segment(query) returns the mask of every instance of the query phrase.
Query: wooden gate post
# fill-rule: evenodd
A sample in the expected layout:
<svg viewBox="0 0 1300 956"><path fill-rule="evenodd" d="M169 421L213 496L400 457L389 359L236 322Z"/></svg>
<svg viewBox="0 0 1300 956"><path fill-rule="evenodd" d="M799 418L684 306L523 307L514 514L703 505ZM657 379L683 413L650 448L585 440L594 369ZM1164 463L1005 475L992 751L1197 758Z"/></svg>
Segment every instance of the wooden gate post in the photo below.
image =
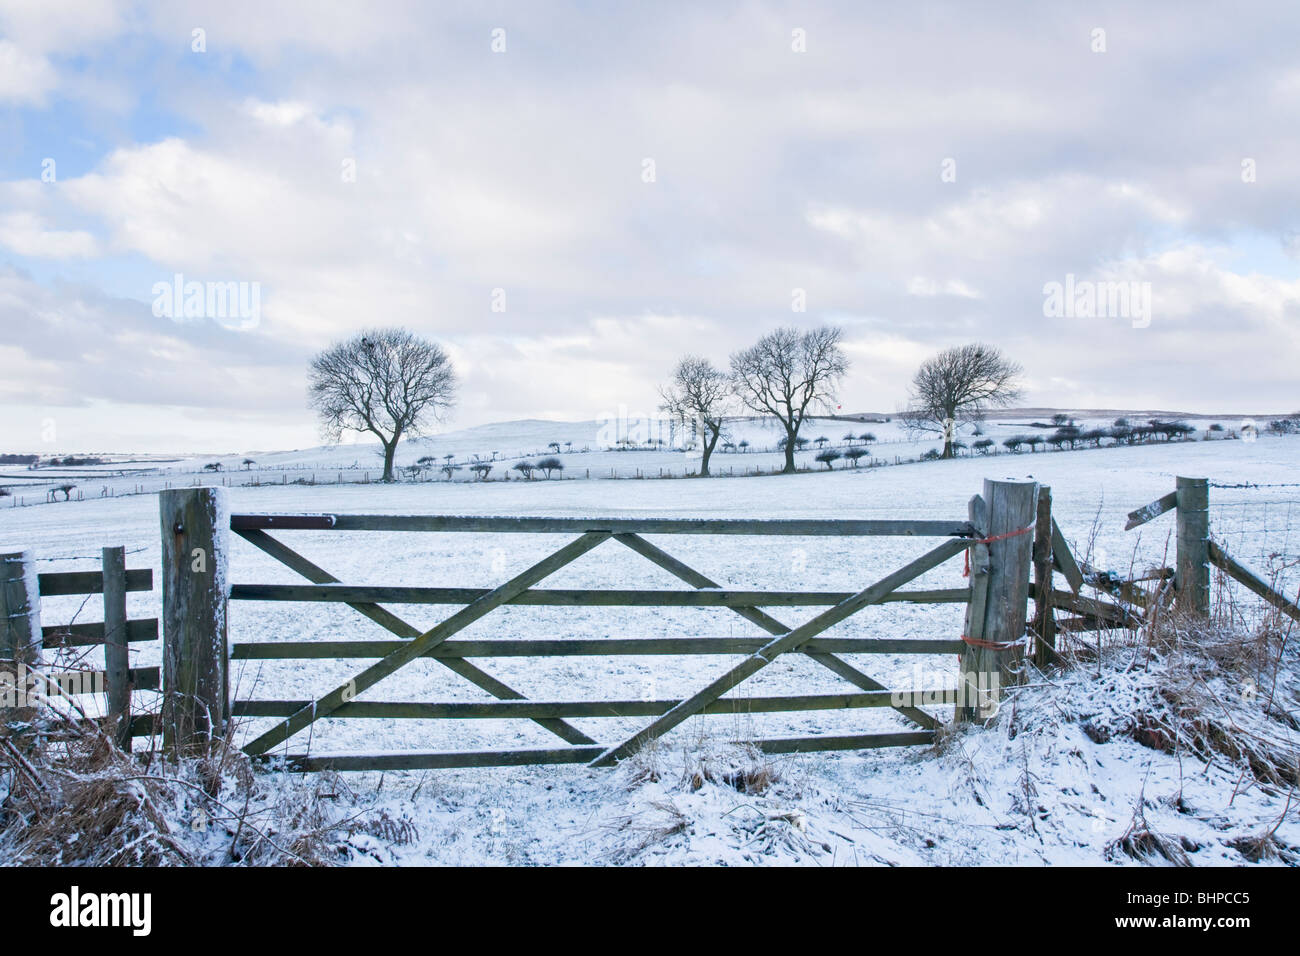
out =
<svg viewBox="0 0 1300 956"><path fill-rule="evenodd" d="M107 715L112 726L111 730L120 748L129 752L132 746L130 701L131 693L129 658L127 638L126 580L125 549L120 546L102 548L105 671L107 688Z"/></svg>
<svg viewBox="0 0 1300 956"><path fill-rule="evenodd" d="M213 739L224 735L228 712L227 643L227 568L228 520L223 488L200 487L168 490L159 493L160 508L163 617L163 734L165 750L174 754L204 753Z"/></svg>
<svg viewBox="0 0 1300 956"><path fill-rule="evenodd" d="M24 678L22 667L39 667L42 662L42 635L39 591L35 557L32 551L9 551L0 554L0 670L6 674L6 684L0 696L13 696L13 703L25 703L22 699L33 684ZM6 707L0 701L0 735L5 734L5 726L11 722L25 723L32 720L36 712L35 706Z"/></svg>
<svg viewBox="0 0 1300 956"><path fill-rule="evenodd" d="M1049 486L1039 485L1036 507L1036 518L1032 556L1034 569L1034 594L1035 610L1033 626L1035 637L1035 664L1042 669L1057 659L1055 627L1052 599L1053 579L1053 550L1052 537L1051 490Z"/></svg>
<svg viewBox="0 0 1300 956"><path fill-rule="evenodd" d="M1038 484L1033 482L994 481L985 479L982 498L972 502L972 516L977 532L987 538L987 560L982 543L972 549L972 598L967 623L967 644L960 667L965 701L959 701L957 720L993 716L1001 686L1020 680L1019 662L1024 655L1034 536L1038 503ZM969 699L978 691L977 701Z"/></svg>
<svg viewBox="0 0 1300 956"><path fill-rule="evenodd" d="M1175 606L1180 612L1202 618L1208 617L1210 581L1209 566L1209 502L1208 479L1178 476L1176 483L1176 591Z"/></svg>

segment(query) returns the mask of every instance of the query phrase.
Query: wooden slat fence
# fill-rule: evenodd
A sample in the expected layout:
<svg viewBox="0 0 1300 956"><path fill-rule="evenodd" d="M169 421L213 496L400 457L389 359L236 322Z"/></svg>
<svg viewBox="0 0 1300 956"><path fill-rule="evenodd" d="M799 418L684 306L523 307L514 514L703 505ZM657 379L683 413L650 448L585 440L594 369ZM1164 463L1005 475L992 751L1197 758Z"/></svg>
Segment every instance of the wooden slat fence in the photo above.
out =
<svg viewBox="0 0 1300 956"><path fill-rule="evenodd" d="M130 666L131 646L159 640L158 619L127 619L126 593L153 591L152 569L126 569L123 547L103 548L100 571L38 572L37 558L31 551L0 555L0 561L12 569L5 577L0 618L0 663L10 680L16 682L22 664L29 688L50 700L97 694L105 695L104 717L98 719L111 729L121 747L130 751L132 738L153 735L156 726L153 717L132 708L133 692L160 690L160 668ZM42 624L41 599L53 596L102 596L103 620L53 624ZM98 668L86 656L103 647L103 668ZM24 719L35 717L34 708L19 708Z"/></svg>

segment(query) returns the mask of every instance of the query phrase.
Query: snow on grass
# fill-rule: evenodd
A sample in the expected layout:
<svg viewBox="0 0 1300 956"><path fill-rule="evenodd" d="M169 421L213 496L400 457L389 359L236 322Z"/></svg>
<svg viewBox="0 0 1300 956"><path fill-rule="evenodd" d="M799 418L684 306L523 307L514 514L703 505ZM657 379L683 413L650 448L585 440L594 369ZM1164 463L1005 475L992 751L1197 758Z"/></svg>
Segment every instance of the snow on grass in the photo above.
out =
<svg viewBox="0 0 1300 956"><path fill-rule="evenodd" d="M1280 854L1300 844L1287 789L1242 783L1240 765L1151 749L1121 729L1101 743L1089 736L1107 721L1159 706L1152 671L1082 669L1049 687L1021 689L992 728L959 732L939 748L755 759L727 741L821 733L902 730L910 727L888 710L694 718L663 743L657 780L630 764L613 772L566 767L439 771L347 777L363 804L410 816L421 837L399 847L378 842L367 859L386 862L846 864L1132 862L1120 845L1149 846L1140 833L1172 834L1191 863L1241 863L1244 842L1276 823ZM1295 551L1290 522L1300 496L1300 439L1266 437L1256 442L1211 441L1009 456L786 476L683 481L561 481L230 487L232 511L714 517L962 517L984 478L1032 479L1052 485L1056 519L1079 553L1120 572L1172 563L1172 515L1124 533L1125 513L1169 492L1178 474L1269 486L1211 490L1212 530L1230 529L1229 550L1248 562ZM281 538L346 583L492 587L566 542L564 535L284 532ZM922 540L655 536L654 542L727 587L857 591L933 545ZM475 662L529 697L541 699L660 699L687 695L730 666L734 657L502 658ZM96 556L103 545L126 545L131 566L159 568L157 503L152 496L133 496L0 511L0 537L47 557ZM757 636L757 629L726 609L641 609L506 607L461 633L464 638L548 637ZM313 753L552 746L556 739L529 722L326 720L290 741L286 751ZM230 609L231 641L387 639L390 635L343 606L237 602ZM241 698L313 699L354 675L366 661L234 663L231 690ZM868 609L836 627L835 636L949 638L960 635L962 607L891 605ZM616 543L609 541L540 587L682 587L681 583ZM377 700L482 700L483 694L432 660L421 659L366 694ZM842 692L847 686L808 659L782 657L736 691L736 696ZM849 661L892 687L952 685L952 658L855 655ZM231 582L295 583L302 579L237 538L231 545ZM58 597L45 602L45 624L98 619L96 603ZM572 721L594 738L611 744L649 721L613 718ZM759 792L741 792L725 778L746 761L772 767L771 782ZM959 557L917 580L917 588L963 587ZM418 627L429 627L454 609L397 604L391 609ZM158 617L156 593L128 595L131 617ZM134 667L158 663L157 643L132 646ZM703 754L725 768L696 782L690 770ZM817 608L774 610L781 621L798 625ZM1279 570L1279 585L1293 595L1300 582L1295 566ZM48 564L50 570L92 569L94 560ZM242 741L267 725L249 719L237 728Z"/></svg>
<svg viewBox="0 0 1300 956"><path fill-rule="evenodd" d="M1163 696L1180 683L1179 665L1207 663L1198 648L1182 653L1117 651L1093 666L1036 678L1030 687L1016 689L991 725L947 733L936 748L771 758L711 735L700 724L675 746L660 742L607 773L579 768L427 774L401 783L379 806L415 809L422 839L394 853L392 862L470 864L803 865L1224 865L1300 863L1300 823L1297 819L1295 724L1267 717L1265 701L1240 695L1229 674L1218 674L1226 706L1208 717L1229 723L1271 724L1271 732L1285 737L1290 753L1278 766L1290 779L1258 780L1225 752L1198 748L1189 740L1155 741L1139 732L1160 720L1178 736L1206 714L1171 714ZM1292 649L1282 662L1279 699L1294 701L1300 672ZM425 790L428 800L407 800L413 790Z"/></svg>

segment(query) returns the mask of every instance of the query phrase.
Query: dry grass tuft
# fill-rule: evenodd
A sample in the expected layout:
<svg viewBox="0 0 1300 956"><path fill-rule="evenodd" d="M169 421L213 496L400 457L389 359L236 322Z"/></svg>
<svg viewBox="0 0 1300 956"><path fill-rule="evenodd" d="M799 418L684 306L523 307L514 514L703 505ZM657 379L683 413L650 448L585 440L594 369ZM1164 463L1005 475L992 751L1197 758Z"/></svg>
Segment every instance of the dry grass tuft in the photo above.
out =
<svg viewBox="0 0 1300 956"><path fill-rule="evenodd" d="M376 816L349 826L349 834L362 832L393 845L402 846L410 845L419 839L419 830L412 821L404 819L395 819L385 810L381 810Z"/></svg>
<svg viewBox="0 0 1300 956"><path fill-rule="evenodd" d="M194 863L193 855L178 841L173 821L177 795L169 784L145 771L121 750L96 726L60 719L55 726L44 728L49 735L34 742L28 737L0 739L0 773L8 771L8 784L0 809L0 842L13 862L30 865L161 865Z"/></svg>
<svg viewBox="0 0 1300 956"><path fill-rule="evenodd" d="M761 795L781 780L781 773L768 755L749 744L737 744L719 748L697 747L685 753L682 785L693 792L699 790L706 784L724 785L748 795Z"/></svg>
<svg viewBox="0 0 1300 956"><path fill-rule="evenodd" d="M1159 658L1163 664L1158 692L1163 705L1159 710L1135 717L1129 733L1140 744L1166 752L1186 751L1206 760L1220 759L1246 769L1255 780L1270 785L1293 787L1300 785L1300 741L1296 733L1295 703L1299 689L1294 646L1288 646L1289 629L1280 629L1272 619L1250 628L1228 618L1194 623L1170 614L1147 634L1146 656Z"/></svg>
<svg viewBox="0 0 1300 956"><path fill-rule="evenodd" d="M336 802L343 784L327 774L269 779L255 771L245 756L222 742L204 756L167 763L154 754L124 753L98 723L68 715L44 713L22 736L0 736L0 858L17 865L54 866L284 865L315 866L345 862L355 853L347 838L361 832L396 846L418 838L413 826L382 813L341 818Z"/></svg>
<svg viewBox="0 0 1300 956"><path fill-rule="evenodd" d="M1237 850L1247 862L1256 863L1267 861L1279 861L1290 866L1300 865L1300 850L1294 847L1290 847L1278 840L1273 832L1269 831L1255 835L1243 836L1227 842L1227 845Z"/></svg>
<svg viewBox="0 0 1300 956"><path fill-rule="evenodd" d="M1106 846L1105 855L1107 860L1113 860L1118 852L1142 862L1148 862L1155 859L1162 859L1176 866L1191 867L1191 862L1187 855L1187 849L1195 849L1195 845L1186 845L1186 838L1176 837L1156 831L1147 820L1144 809L1145 793L1139 795L1133 816L1127 829L1121 836Z"/></svg>

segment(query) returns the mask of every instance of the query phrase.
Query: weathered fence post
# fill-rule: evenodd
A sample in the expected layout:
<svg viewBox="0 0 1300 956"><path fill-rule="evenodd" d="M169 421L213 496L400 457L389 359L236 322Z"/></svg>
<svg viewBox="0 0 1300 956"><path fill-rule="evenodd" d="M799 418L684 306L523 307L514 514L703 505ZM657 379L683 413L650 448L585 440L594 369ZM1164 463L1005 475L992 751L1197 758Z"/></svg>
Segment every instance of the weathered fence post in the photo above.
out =
<svg viewBox="0 0 1300 956"><path fill-rule="evenodd" d="M0 553L0 659L18 661L31 665L39 665L42 660L42 640L40 602L35 557L31 551Z"/></svg>
<svg viewBox="0 0 1300 956"><path fill-rule="evenodd" d="M992 481L985 479L982 497L971 501L971 522L983 539L972 547L971 564L972 596L967 618L966 644L960 668L964 700L958 700L957 720L969 720L977 714L970 697L975 693L979 716L993 716L1002 684L1018 681L1025 644L1033 544L1038 502L1037 483L1031 482Z"/></svg>
<svg viewBox="0 0 1300 956"><path fill-rule="evenodd" d="M1209 502L1208 479L1178 476L1176 483L1176 606L1181 612L1203 618L1208 616L1210 580L1209 567Z"/></svg>
<svg viewBox="0 0 1300 956"><path fill-rule="evenodd" d="M967 722L975 719L978 711L989 706L989 694L987 662L983 654L977 655L978 643L982 641L985 616L985 605L988 594L988 545L979 540L968 550L967 563L970 585L970 596L965 617L963 637L966 643L959 661L959 690L955 712L955 722ZM988 516L985 499L976 494L969 502L968 517L978 540L987 535Z"/></svg>
<svg viewBox="0 0 1300 956"><path fill-rule="evenodd" d="M23 677L23 668L39 667L42 662L42 636L39 592L35 558L31 551L8 551L0 554L0 671L6 675L5 682L13 681L12 687L3 687L0 697L12 696L18 707L4 707L6 701L0 700L0 734L10 722L29 722L35 715L35 707L24 700L27 691L34 685Z"/></svg>
<svg viewBox="0 0 1300 956"><path fill-rule="evenodd" d="M1035 528L1032 555L1034 570L1034 592L1035 612L1033 626L1036 640L1035 664L1042 669L1056 659L1056 645L1055 624L1052 601L1053 577L1053 561L1051 495L1050 486L1040 486L1037 495Z"/></svg>
<svg viewBox="0 0 1300 956"><path fill-rule="evenodd" d="M227 586L226 559L229 522L222 488L200 487L159 492L160 510L164 645L163 652L163 746L171 753L201 753L212 739L224 735L228 707L227 652Z"/></svg>
<svg viewBox="0 0 1300 956"><path fill-rule="evenodd" d="M131 750L131 692L127 629L125 548L119 546L102 548L105 671L107 687L107 712L111 732L123 751Z"/></svg>

